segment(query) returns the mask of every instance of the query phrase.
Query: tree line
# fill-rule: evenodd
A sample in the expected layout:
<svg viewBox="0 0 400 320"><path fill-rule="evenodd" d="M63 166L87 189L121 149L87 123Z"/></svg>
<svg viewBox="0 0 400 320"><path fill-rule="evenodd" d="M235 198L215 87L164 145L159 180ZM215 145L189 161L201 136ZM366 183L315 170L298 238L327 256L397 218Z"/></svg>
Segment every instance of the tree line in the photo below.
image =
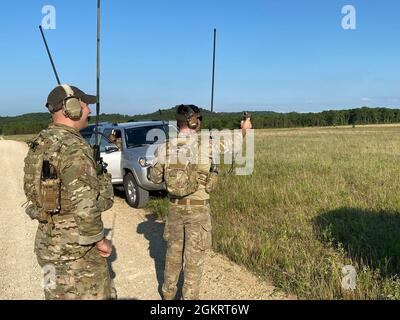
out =
<svg viewBox="0 0 400 320"><path fill-rule="evenodd" d="M378 108L372 108L364 107L356 109L323 111L319 113L299 113L295 112L287 113L279 113L267 111L259 111L251 112L253 125L254 129L273 128L314 127L333 126L377 124L385 124L400 123L400 109ZM0 135L34 134L39 132L48 126L51 120L49 113L32 113L14 117L0 117ZM203 128L230 129L239 128L241 119L242 113L211 113L210 111L202 109L203 119L204 117ZM149 114L131 116L118 114L100 114L100 122L122 123L125 122L149 120L162 120L169 121L175 118L176 107ZM94 116L90 123L94 123Z"/></svg>

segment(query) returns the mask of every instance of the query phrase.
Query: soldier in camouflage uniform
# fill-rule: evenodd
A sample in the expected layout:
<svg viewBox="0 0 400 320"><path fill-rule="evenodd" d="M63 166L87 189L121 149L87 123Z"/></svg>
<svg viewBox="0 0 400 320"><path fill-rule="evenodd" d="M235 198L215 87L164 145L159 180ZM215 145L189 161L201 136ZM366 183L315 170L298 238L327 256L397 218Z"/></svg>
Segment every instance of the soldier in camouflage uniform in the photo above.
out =
<svg viewBox="0 0 400 320"><path fill-rule="evenodd" d="M209 194L206 190L206 185L210 173L211 159L208 153L201 152L197 144L197 133L201 125L200 110L195 106L180 105L177 111L177 116L179 131L178 137L170 142L168 146L164 145L156 152L156 158L150 172L150 179L155 183L161 183L165 181L169 192L170 204L164 232L164 238L168 243L164 276L164 281L162 289L164 300L175 300L178 279L184 264L184 274L183 299L188 300L194 300L199 299L199 292L202 275L202 269L206 250L211 247L211 218L210 213ZM196 178L196 186L192 193L182 197L178 197L171 194L171 190L178 189L182 183L183 179L179 179L179 175L167 174L169 166L172 167L164 156L169 157L168 150L179 144L187 146L199 154L192 155L196 162L191 168L191 172Z"/></svg>
<svg viewBox="0 0 400 320"><path fill-rule="evenodd" d="M87 127L90 111L88 104L96 103L97 97L87 95L77 88L65 85L56 87L49 95L47 106L52 115L53 122L48 129L42 131L31 143L25 162L24 190L29 202L26 212L31 218L39 221L35 242L35 252L40 265L46 273L44 285L46 299L111 299L111 281L106 258L110 256L112 251L111 242L105 239L101 213L113 206L113 193L110 176L97 169L93 157L93 150L80 134L80 130ZM50 179L46 181L44 174L45 160L49 166L48 172Z"/></svg>

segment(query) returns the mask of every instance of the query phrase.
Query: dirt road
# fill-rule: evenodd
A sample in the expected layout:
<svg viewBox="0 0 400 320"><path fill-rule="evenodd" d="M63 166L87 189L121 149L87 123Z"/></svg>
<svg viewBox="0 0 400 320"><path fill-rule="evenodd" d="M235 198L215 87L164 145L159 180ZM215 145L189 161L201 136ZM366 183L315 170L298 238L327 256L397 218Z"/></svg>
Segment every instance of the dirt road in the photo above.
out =
<svg viewBox="0 0 400 320"><path fill-rule="evenodd" d="M0 299L43 299L41 271L37 264L33 249L33 245L37 224L29 219L21 206L26 201L23 192L23 160L27 152L27 146L23 143L11 141L0 140L0 166L2 173L0 184L0 252L2 252L2 262L0 266ZM113 238L114 254L109 260L110 268L118 294L118 298L156 300L161 299L160 288L162 283L166 244L162 238L164 224L156 221L153 215L143 210L136 210L129 207L122 197L117 197L113 209L103 214L103 220L108 231L111 229L115 217L115 225ZM284 299L283 295L276 291L274 287L256 277L219 254L210 252L205 263L204 278L201 291L201 298L210 300L241 299Z"/></svg>

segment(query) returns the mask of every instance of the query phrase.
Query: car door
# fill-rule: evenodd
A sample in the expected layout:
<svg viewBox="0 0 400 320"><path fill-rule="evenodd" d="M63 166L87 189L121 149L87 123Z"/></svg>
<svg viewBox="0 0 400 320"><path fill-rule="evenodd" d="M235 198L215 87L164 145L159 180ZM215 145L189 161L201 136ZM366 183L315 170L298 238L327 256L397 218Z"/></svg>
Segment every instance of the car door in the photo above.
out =
<svg viewBox="0 0 400 320"><path fill-rule="evenodd" d="M121 168L121 160L122 152L117 145L109 141L108 137L111 133L112 129L105 129L99 138L100 144L100 152L104 162L107 163L107 170L112 176L112 181L114 184L118 183L122 183L123 179Z"/></svg>

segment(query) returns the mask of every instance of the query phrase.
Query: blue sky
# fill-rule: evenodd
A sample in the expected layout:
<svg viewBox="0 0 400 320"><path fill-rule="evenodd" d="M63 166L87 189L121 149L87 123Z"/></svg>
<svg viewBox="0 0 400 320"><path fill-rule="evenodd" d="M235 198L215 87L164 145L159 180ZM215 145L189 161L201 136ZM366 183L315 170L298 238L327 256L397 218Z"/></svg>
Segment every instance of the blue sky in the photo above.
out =
<svg viewBox="0 0 400 320"><path fill-rule="evenodd" d="M152 0L144 1L102 0L102 112L110 113L137 114L151 112L183 103L192 103L205 108L210 108L213 27L218 29L215 111L264 110L310 112L364 106L400 107L400 2L396 0L226 0ZM79 87L89 93L95 93L96 67L96 0L46 0L1 1L0 8L0 116L45 111L44 105L48 93L56 84L38 29L43 17L42 10L43 5L52 5L56 7L57 29L45 31L62 81ZM349 4L355 6L357 13L357 30L343 30L341 23L343 6Z"/></svg>

